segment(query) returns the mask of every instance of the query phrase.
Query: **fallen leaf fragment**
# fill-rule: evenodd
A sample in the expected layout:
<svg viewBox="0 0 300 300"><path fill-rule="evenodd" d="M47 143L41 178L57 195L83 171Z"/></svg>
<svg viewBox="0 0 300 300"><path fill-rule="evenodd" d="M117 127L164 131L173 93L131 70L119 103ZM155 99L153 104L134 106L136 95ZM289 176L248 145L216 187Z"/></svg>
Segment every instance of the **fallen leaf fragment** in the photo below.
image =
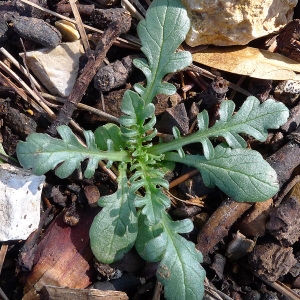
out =
<svg viewBox="0 0 300 300"><path fill-rule="evenodd" d="M242 75L248 75L248 76L262 79L279 80L289 80L296 79L297 76L295 72L300 72L300 63L292 60L280 54L271 52L266 50L243 46L234 46L230 47L209 47L199 52L193 54L193 60L198 63L202 64L225 71Z"/></svg>
<svg viewBox="0 0 300 300"><path fill-rule="evenodd" d="M92 265L93 256L89 244L89 229L95 215L100 210L93 210L79 211L81 221L74 227L67 226L63 221L63 212L59 214L47 229L43 238L37 247L37 254L35 258L35 266L26 280L23 300L30 300L37 299L36 294L46 285L59 286L83 289L91 284L95 275L95 271Z"/></svg>

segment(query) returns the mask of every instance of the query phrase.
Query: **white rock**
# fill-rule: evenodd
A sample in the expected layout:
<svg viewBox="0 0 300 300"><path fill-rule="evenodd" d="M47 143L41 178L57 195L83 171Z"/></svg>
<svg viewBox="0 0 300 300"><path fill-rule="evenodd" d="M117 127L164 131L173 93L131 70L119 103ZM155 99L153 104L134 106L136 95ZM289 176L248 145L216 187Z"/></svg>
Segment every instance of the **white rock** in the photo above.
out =
<svg viewBox="0 0 300 300"><path fill-rule="evenodd" d="M259 0L181 0L186 7L191 20L191 28L186 40L187 44L191 46L210 44L221 46L234 45L244 45L248 43L252 40L266 35L279 30L283 26L293 19L293 8L297 5L298 0L267 0L263 1Z"/></svg>
<svg viewBox="0 0 300 300"><path fill-rule="evenodd" d="M79 67L79 57L83 54L82 46L80 41L77 41L69 43L63 43L53 49L45 48L34 51L30 51L26 53L27 63L29 68L37 78L52 94L64 97L67 97L70 93L76 81ZM20 53L21 56L25 54Z"/></svg>
<svg viewBox="0 0 300 300"><path fill-rule="evenodd" d="M24 169L18 168L8 164L0 164L0 241L19 240L19 239L23 240L27 239L30 234L38 228L40 217L40 206L42 187L45 180L45 176L36 176Z"/></svg>

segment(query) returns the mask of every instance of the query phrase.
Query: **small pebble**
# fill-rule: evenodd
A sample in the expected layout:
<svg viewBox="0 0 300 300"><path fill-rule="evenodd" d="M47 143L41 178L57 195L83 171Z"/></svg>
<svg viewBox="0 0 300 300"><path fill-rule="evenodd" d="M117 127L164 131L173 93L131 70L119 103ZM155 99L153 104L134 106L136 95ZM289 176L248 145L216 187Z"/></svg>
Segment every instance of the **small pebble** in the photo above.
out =
<svg viewBox="0 0 300 300"><path fill-rule="evenodd" d="M52 94L64 97L68 97L72 90L77 78L79 67L79 58L82 54L82 46L79 40L71 43L63 43L53 49L44 48L39 50L27 52L26 55L28 67L40 81L49 91ZM25 55L21 53L20 56Z"/></svg>

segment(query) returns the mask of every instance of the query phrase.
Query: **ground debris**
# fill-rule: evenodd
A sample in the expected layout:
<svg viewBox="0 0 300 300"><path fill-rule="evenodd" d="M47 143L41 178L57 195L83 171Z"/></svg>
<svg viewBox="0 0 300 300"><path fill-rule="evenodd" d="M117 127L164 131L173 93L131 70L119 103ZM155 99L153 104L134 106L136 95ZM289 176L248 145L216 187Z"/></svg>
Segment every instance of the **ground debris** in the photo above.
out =
<svg viewBox="0 0 300 300"><path fill-rule="evenodd" d="M13 132L18 134L20 137L25 138L30 134L34 132L36 132L37 124L33 119L28 116L24 114L19 112L17 109L10 107L7 113L4 118L5 124L9 126L13 131Z"/></svg>
<svg viewBox="0 0 300 300"><path fill-rule="evenodd" d="M95 108L105 112L117 118L118 118L122 115L121 108L121 104L124 93L128 90L129 86L127 85L124 89L120 89L111 91L103 96L103 99L100 98L96 99L95 104L93 105ZM108 120L104 117L99 115L94 114L90 115L91 114L85 114L85 117L89 122L94 123L102 122Z"/></svg>
<svg viewBox="0 0 300 300"><path fill-rule="evenodd" d="M46 47L54 48L60 44L62 37L60 32L54 27L47 23L41 19L34 18L20 17L13 18L14 30L17 34L23 38L31 40L40 44Z"/></svg>
<svg viewBox="0 0 300 300"><path fill-rule="evenodd" d="M287 80L285 81L280 81L276 86L274 89L274 97L275 99L284 103L288 105L292 105L298 102L300 93L300 84L299 80Z"/></svg>
<svg viewBox="0 0 300 300"><path fill-rule="evenodd" d="M299 48L300 26L300 20L298 19L294 19L285 26L281 31L277 37L277 46L279 53L280 53L298 62L300 61Z"/></svg>
<svg viewBox="0 0 300 300"><path fill-rule="evenodd" d="M300 223L299 214L300 216L300 209L299 196L297 193L299 189L299 182L293 189L290 196L284 199L279 206L274 208L270 213L270 219L266 226L268 230L282 245L287 246L293 245L299 239L300 235L299 227Z"/></svg>
<svg viewBox="0 0 300 300"><path fill-rule="evenodd" d="M79 211L81 221L74 227L67 226L63 221L63 212L58 215L48 228L42 240L38 245L37 252L35 259L35 265L26 281L24 300L31 299L32 295L41 290L45 285L66 286L73 288L85 288L92 283L95 273L92 267L92 260L93 256L89 247L89 228L95 215L99 211L97 209L90 211Z"/></svg>
<svg viewBox="0 0 300 300"><path fill-rule="evenodd" d="M8 28L7 24L5 20L1 19L0 22L0 42L4 42L3 41L7 40L8 36Z"/></svg>
<svg viewBox="0 0 300 300"><path fill-rule="evenodd" d="M115 291L92 289L74 289L63 287L49 286L45 286L41 291L41 295L42 299L47 300L70 300L68 299L77 300L85 299L88 300L99 300L103 299L118 300L124 300L128 299L127 295L123 292Z"/></svg>
<svg viewBox="0 0 300 300"><path fill-rule="evenodd" d="M125 56L121 61L117 60L113 63L100 68L94 78L94 84L95 88L105 92L107 92L113 89L121 86L126 84L128 77L132 71L133 66L132 62L132 58L129 56Z"/></svg>
<svg viewBox="0 0 300 300"><path fill-rule="evenodd" d="M232 240L228 245L226 252L227 257L231 259L232 260L237 260L246 255L252 251L255 245L255 241L248 239L242 234L238 231L234 236Z"/></svg>
<svg viewBox="0 0 300 300"><path fill-rule="evenodd" d="M241 233L247 236L260 237L265 235L266 229L266 225L269 218L269 214L272 206L273 204L273 199L269 199L269 200L262 202L255 203L253 206L246 215L242 217L240 221L238 221L237 227L238 227Z"/></svg>
<svg viewBox="0 0 300 300"><path fill-rule="evenodd" d="M270 217L272 199L259 203L238 203L231 199L224 200L224 194L217 188L207 188L204 184L201 175L197 174L182 182L178 189L182 194L171 193L178 198L170 212L175 220L189 218L195 225L194 230L183 236L189 240L198 241L197 249L203 253L208 280L212 280L220 291L210 298L207 292L204 299L221 299L250 300L283 299L268 290L243 264L254 246L253 257L250 266L256 258L255 270L267 278L275 274L279 278L288 271L289 285L300 289L299 259L295 253L298 262L288 269L295 261L291 252L297 253L298 242L292 248L281 247L292 245L297 237L299 224L290 224L299 213L297 203L288 199L283 200L282 205L272 210L270 224L273 217L278 229L266 231L266 225ZM110 265L104 264L97 264L89 248L88 231L95 212L100 210L97 203L100 196L111 194L115 187L106 173L97 171L91 179L82 179L85 161L78 171L64 181L53 177L54 172L47 173L47 183L43 190L43 200L47 199L51 208L51 219L47 218L38 240L31 249L26 248L20 257L25 259L20 269L29 271L33 265L32 271L24 276L18 288L23 290L23 283L27 280L24 300L30 299L42 289L44 299L87 299L91 300L104 298L95 298L89 294L95 286L129 292L130 299L154 299L153 293L157 268L157 263L146 263L136 252L134 248L119 261ZM298 80L293 81L292 90L285 89L292 86L286 81L274 88L277 83L267 80L244 78L238 75L212 70L217 76L207 77L200 72L194 75L202 85L187 76L185 69L181 74L171 74L162 80L176 85L177 92L173 95L156 95L153 101L159 132L157 139L173 139L172 127L177 126L183 136L197 130L197 114L204 109L208 110L211 124L219 119L216 112L221 102L231 98L238 109L245 97L236 92L250 92L263 101L267 98L272 97L292 107L290 121L279 130L272 131L269 136L281 137L281 145L287 142L287 135L296 129L300 123L298 99ZM117 118L121 116L121 103L124 93L129 89L133 90L133 81L145 86L144 78L132 67L132 57L140 55L140 51L118 43L135 33L135 20L133 20L130 32L118 39L105 55L110 64L101 67L96 76L91 76L94 84L89 80L83 82L84 87L67 100L82 101L87 105ZM14 110L4 112L1 116L4 122L1 129L5 147L9 155L14 155L16 142L34 131L43 132L50 123L43 123L30 103L24 105L23 98L15 98L11 97L9 104L22 110L31 109L32 119L24 114L13 114ZM300 163L300 138L294 139L292 135L291 141L268 159L278 174L281 187L289 180L292 172ZM118 8L108 9L94 9L121 2L109 0L96 0L97 4L89 5L77 4L84 23L103 29L114 20L119 21ZM72 115L70 107L65 109L67 117L66 124L71 118L84 130L93 130L109 121L105 116L100 116L91 110L86 112L77 106L75 111ZM4 38L8 38L3 46L9 50L12 45L11 35L18 44L19 38L9 23L0 21L0 43L2 28ZM86 56L90 60L97 59L97 55L93 55L101 45L100 34L88 31L91 52L87 51ZM71 6L63 1L56 3L48 2L50 9L57 7L57 12L73 18ZM275 246L261 250L254 245L257 237L261 246L270 237L270 233L280 240ZM275 151L271 144L258 142L249 146L268 155ZM192 154L203 154L199 145L196 144L183 148ZM239 237L245 245L244 252L231 248ZM205 199L203 207L197 206L186 198ZM39 47L35 42L23 40L29 55L31 47ZM60 101L50 100L57 115L61 108ZM178 164L171 173L175 178L180 175L182 167ZM47 15L46 24L53 24L58 18ZM2 273L0 285L6 289L5 277ZM127 299L115 298L111 292L105 299ZM76 77L83 73L73 67ZM46 3L46 0L31 0L35 3ZM249 272L247 279L241 284L244 275ZM91 71L95 65L90 64L87 70ZM215 139L213 146L223 141ZM140 278L146 279L146 284L141 283ZM143 6L151 1L141 1ZM14 123L19 120L20 124L14 127ZM289 219L287 214L294 208ZM74 96L81 93L80 100ZM5 34L8 26L10 34ZM279 218L283 210L283 220ZM159 293L162 300L163 289ZM97 35L99 44L95 45ZM282 253L283 261L278 258ZM20 274L13 278L17 281ZM76 296L70 296L71 290ZM78 186L71 188L71 183ZM105 43L111 42L110 37ZM63 223L64 218L69 224ZM103 54L103 48L98 54ZM233 86L242 88L236 90ZM37 124L31 122L33 118ZM231 241L236 232L236 237ZM69 286L64 288L59 285Z"/></svg>
<svg viewBox="0 0 300 300"><path fill-rule="evenodd" d="M160 94L156 95L153 101L153 103L155 106L155 114L158 115L159 115L166 111L167 108L170 108L177 105L181 100L181 96L177 93L176 93L172 95L168 95Z"/></svg>
<svg viewBox="0 0 300 300"><path fill-rule="evenodd" d="M172 134L172 130L175 125L179 130L181 134L187 134L189 129L189 121L185 107L186 106L182 103L170 108L166 109L161 118L157 123L156 128L157 128L159 132L167 134Z"/></svg>
<svg viewBox="0 0 300 300"><path fill-rule="evenodd" d="M251 269L264 279L273 282L277 280L282 276L288 273L289 271L297 262L293 254L293 249L290 247L285 248L278 244L271 242L260 245L256 245L253 251L248 258Z"/></svg>
<svg viewBox="0 0 300 300"><path fill-rule="evenodd" d="M95 9L92 14L91 17L92 23L98 28L103 29L107 28L109 24L113 22L117 22L121 19L123 14L124 14L124 9L122 8L115 8L111 9Z"/></svg>
<svg viewBox="0 0 300 300"><path fill-rule="evenodd" d="M204 254L206 254L212 251L214 246L223 239L227 235L230 228L242 214L253 205L249 203L240 203L236 202L232 199L227 199L220 206L211 216L207 223L202 227L198 235L197 239L198 243L196 247Z"/></svg>

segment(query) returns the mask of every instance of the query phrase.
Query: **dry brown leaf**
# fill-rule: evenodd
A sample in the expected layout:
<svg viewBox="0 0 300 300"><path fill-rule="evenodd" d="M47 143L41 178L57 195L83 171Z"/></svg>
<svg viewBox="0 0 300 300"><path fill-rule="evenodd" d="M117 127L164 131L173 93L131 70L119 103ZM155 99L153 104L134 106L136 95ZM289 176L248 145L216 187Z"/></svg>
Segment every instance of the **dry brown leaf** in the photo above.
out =
<svg viewBox="0 0 300 300"><path fill-rule="evenodd" d="M193 60L196 62L221 70L242 75L248 75L248 76L262 79L279 80L283 80L296 79L297 76L295 72L300 72L300 63L294 61L282 55L265 50L244 46L233 46L229 47L209 47L199 52L193 54Z"/></svg>

